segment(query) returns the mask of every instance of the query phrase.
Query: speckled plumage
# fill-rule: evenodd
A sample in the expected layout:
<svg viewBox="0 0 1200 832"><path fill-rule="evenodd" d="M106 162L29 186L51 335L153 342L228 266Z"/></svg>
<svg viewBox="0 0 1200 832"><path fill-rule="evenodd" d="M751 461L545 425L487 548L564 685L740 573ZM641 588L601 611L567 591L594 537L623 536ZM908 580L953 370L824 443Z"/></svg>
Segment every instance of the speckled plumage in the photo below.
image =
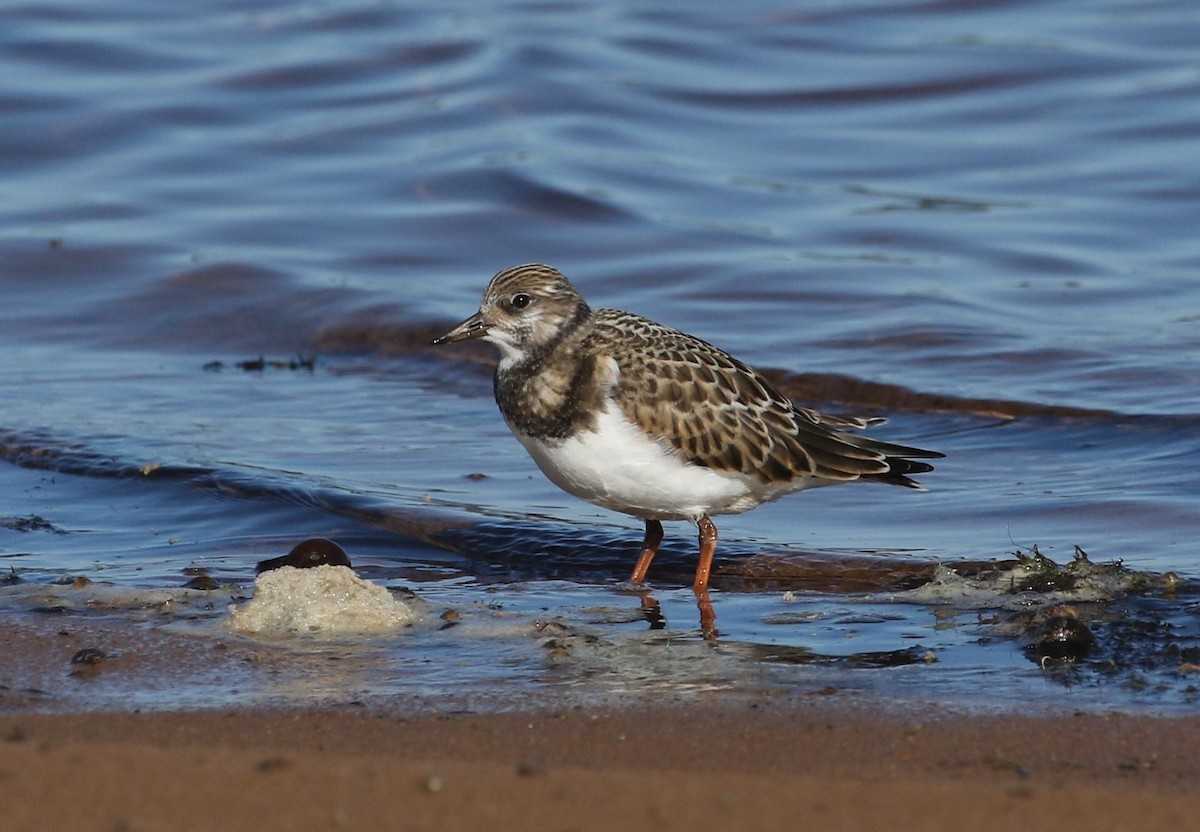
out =
<svg viewBox="0 0 1200 832"><path fill-rule="evenodd" d="M909 462L905 457L931 457L927 451L879 442L845 432L884 421L833 417L795 406L754 370L703 340L629 313L606 309L595 312L593 329L585 343L590 351L615 358L622 374L612 394L624 414L649 435L661 437L691 463L776 484L808 477L842 482L863 477L917 487L905 474L931 470L926 464Z"/></svg>
<svg viewBox="0 0 1200 832"><path fill-rule="evenodd" d="M483 337L502 350L494 381L496 401L508 425L553 482L579 497L647 520L646 567L657 546L652 525L663 519L691 519L710 528L713 547L717 536L707 515L740 512L798 489L859 479L919 488L909 475L932 470L922 459L940 457L938 453L873 440L854 432L884 420L837 417L794 406L756 371L705 341L631 313L610 309L592 310L565 277L552 267L534 264L498 272L486 289L479 312L434 343ZM673 491L654 486L656 476L671 484Z"/></svg>

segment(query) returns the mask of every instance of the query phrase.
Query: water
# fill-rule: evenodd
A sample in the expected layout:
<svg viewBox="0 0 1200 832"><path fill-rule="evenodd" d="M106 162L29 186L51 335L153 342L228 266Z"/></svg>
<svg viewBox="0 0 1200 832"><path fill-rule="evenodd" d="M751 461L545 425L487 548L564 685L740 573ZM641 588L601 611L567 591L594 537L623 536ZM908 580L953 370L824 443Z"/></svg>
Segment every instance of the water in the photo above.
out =
<svg viewBox="0 0 1200 832"><path fill-rule="evenodd" d="M622 662L543 665L541 617L596 633L620 657L654 655L654 675L682 689L690 677L653 652L660 636L613 585L630 571L641 524L573 500L545 481L506 431L490 398L490 352L428 348L429 339L472 311L490 274L516 262L545 261L563 268L594 305L624 307L696 333L766 370L801 403L890 416L880 436L946 452L924 494L864 486L824 489L719 522L723 540L714 584L721 645L700 642L688 583L695 543L688 526L669 527L661 565L651 573L669 637L703 655L717 687L753 686L764 672L786 689L838 684L954 701L1047 702L1130 708L1193 707L1186 651L1197 643L1195 600L1200 407L1199 62L1194 51L1200 15L1190 4L827 3L794 8L764 3L190 3L186 12L134 1L109 9L72 1L0 6L0 211L3 486L0 558L29 586L80 573L134 592L182 585L188 567L248 592L255 563L315 534L339 539L366 577L417 588L431 608L499 604L526 628L499 640L428 634L337 649L370 652L365 685L383 695L416 688L433 693L475 678L482 689L549 684L595 692ZM1130 649L1151 664L1149 684L1091 668L1064 686L977 620L890 596L927 580L934 563L993 562L1032 546L1064 563L1078 544L1096 559L1183 577L1186 589L1088 613L1103 636L1118 613L1163 625ZM917 645L939 657L931 666L814 668L795 657L887 654ZM774 623L789 589L824 624ZM441 661L470 640L471 668ZM398 663L427 673L397 682ZM783 645L793 661L762 655Z"/></svg>

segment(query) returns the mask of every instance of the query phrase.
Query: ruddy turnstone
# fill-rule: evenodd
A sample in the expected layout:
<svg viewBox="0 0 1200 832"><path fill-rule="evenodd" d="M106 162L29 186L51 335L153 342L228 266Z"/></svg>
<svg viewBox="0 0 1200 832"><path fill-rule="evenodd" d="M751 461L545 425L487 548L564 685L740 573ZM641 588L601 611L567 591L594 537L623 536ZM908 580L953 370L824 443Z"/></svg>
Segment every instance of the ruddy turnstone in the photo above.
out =
<svg viewBox="0 0 1200 832"><path fill-rule="evenodd" d="M870 439L852 431L881 423L883 419L833 416L795 405L753 369L701 339L623 310L592 309L563 274L547 265L530 264L499 271L485 290L479 311L433 342L437 345L480 337L498 346L501 355L494 379L495 398L510 430L553 484L586 501L644 520L645 541L629 582L642 584L663 537L662 520L690 520L699 526L700 555L693 586L697 596L705 595L718 535L710 516L739 513L804 488L861 480L921 489L910 475L932 471L932 465L914 460L943 457L940 453Z"/></svg>

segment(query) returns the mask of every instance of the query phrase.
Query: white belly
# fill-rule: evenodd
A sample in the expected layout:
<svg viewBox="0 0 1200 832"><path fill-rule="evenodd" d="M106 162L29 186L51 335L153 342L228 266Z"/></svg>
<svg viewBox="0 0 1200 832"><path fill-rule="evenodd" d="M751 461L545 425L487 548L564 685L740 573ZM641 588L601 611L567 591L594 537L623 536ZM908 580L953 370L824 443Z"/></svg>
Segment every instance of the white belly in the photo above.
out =
<svg viewBox="0 0 1200 832"><path fill-rule="evenodd" d="M722 473L686 463L662 443L653 441L627 419L610 403L597 420L597 430L550 444L513 431L547 477L562 489L580 498L609 509L647 519L672 520L694 520L705 514L741 513L800 485L779 489L778 493L763 493L761 485L746 477Z"/></svg>

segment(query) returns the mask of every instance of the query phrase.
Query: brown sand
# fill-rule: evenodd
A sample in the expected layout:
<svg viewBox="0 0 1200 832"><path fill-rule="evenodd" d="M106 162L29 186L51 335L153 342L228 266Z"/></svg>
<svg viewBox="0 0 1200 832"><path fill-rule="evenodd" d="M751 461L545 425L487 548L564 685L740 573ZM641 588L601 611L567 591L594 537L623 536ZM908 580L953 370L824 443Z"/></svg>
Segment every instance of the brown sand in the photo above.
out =
<svg viewBox="0 0 1200 832"><path fill-rule="evenodd" d="M1131 829L1193 829L1200 820L1196 751L1200 744L1200 720L1103 716L954 718L910 720L897 716L873 716L825 702L780 708L767 702L650 710L471 714L409 718L337 711L0 716L0 827L8 832L27 830L524 829L552 830L797 829Z"/></svg>
<svg viewBox="0 0 1200 832"><path fill-rule="evenodd" d="M323 708L145 713L79 713L103 686L193 682L179 675L221 675L250 658L234 648L201 651L193 640L73 618L67 627L0 626L0 830L276 830L345 829L729 830L780 829L817 830L1200 829L1200 717L1164 718L1116 715L976 716L874 703L861 694L737 697L723 694L691 701L599 709L546 701L528 704L522 712L414 714L412 701L381 709L341 705ZM125 656L95 669L67 670L71 653L93 642Z"/></svg>

